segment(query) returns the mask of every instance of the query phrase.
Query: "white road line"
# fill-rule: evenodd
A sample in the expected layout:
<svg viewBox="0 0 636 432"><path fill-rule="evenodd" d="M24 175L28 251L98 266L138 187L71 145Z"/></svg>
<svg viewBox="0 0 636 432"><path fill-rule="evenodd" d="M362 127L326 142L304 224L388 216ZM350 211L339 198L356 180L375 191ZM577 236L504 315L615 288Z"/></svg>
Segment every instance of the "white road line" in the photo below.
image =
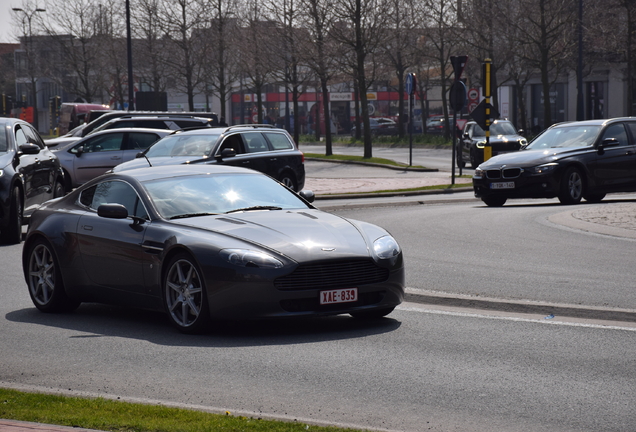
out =
<svg viewBox="0 0 636 432"><path fill-rule="evenodd" d="M476 313L431 309L423 306L419 306L415 303L404 303L395 309L410 312L414 312L462 317L490 319L509 321L524 322L553 325L559 325L575 327L580 327L610 330L620 330L636 332L636 324L633 325L635 327L587 323L582 320L576 322L560 321L557 317L549 319L525 318L517 316L507 315L492 315Z"/></svg>

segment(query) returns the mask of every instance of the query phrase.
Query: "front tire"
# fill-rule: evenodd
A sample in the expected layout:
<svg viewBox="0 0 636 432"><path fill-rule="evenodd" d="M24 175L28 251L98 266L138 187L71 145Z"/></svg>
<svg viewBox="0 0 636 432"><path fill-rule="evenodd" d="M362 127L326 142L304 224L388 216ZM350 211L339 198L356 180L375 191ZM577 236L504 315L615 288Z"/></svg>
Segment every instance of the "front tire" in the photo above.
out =
<svg viewBox="0 0 636 432"><path fill-rule="evenodd" d="M25 274L30 296L34 304L40 311L49 313L60 312L70 312L77 308L81 303L70 299L66 293L63 280L58 262L49 243L40 238L30 245L27 256L27 266L25 270Z"/></svg>
<svg viewBox="0 0 636 432"><path fill-rule="evenodd" d="M582 199L584 192L584 180L579 170L574 167L570 167L565 172L561 180L560 191L558 197L561 203L567 205L578 204Z"/></svg>
<svg viewBox="0 0 636 432"><path fill-rule="evenodd" d="M488 197L483 197L481 198L482 200L487 206L492 207L500 207L504 205L507 200L507 198L498 196L486 196Z"/></svg>
<svg viewBox="0 0 636 432"><path fill-rule="evenodd" d="M168 264L163 286L165 307L171 322L182 333L194 334L202 332L209 325L209 311L205 286L195 262L190 256L184 253L180 253L172 258Z"/></svg>
<svg viewBox="0 0 636 432"><path fill-rule="evenodd" d="M0 242L7 244L19 244L22 239L22 228L23 210L22 201L20 197L20 188L15 187L11 195L10 207L7 226L0 233Z"/></svg>

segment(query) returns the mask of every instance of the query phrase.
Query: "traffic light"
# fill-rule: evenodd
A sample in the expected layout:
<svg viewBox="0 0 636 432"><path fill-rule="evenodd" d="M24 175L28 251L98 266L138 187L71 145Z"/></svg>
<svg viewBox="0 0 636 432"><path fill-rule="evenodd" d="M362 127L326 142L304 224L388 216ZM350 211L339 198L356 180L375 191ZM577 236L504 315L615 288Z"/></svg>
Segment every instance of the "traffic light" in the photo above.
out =
<svg viewBox="0 0 636 432"><path fill-rule="evenodd" d="M6 117L10 116L13 108L13 100L11 96L3 93L2 95L2 99L1 114Z"/></svg>

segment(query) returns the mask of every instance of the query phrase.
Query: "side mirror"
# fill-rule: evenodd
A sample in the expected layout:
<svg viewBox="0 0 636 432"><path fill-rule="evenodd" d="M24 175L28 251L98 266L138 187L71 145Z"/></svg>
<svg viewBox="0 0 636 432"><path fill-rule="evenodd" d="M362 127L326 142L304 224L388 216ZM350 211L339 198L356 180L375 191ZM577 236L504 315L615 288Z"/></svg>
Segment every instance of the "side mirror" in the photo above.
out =
<svg viewBox="0 0 636 432"><path fill-rule="evenodd" d="M467 133L463 133L462 137L465 139L469 139L470 137L468 133L466 132Z"/></svg>
<svg viewBox="0 0 636 432"><path fill-rule="evenodd" d="M97 212L98 210L98 216L106 218L119 219L124 219L128 217L128 211L124 205L118 204L103 204L98 207Z"/></svg>
<svg viewBox="0 0 636 432"><path fill-rule="evenodd" d="M604 154L605 148L610 147L619 146L620 142L615 138L606 138L601 141L596 147L597 150L599 155L603 155Z"/></svg>
<svg viewBox="0 0 636 432"><path fill-rule="evenodd" d="M21 144L19 147L19 152L22 154L26 154L35 155L39 153L40 151L40 147L35 144L29 143L24 143L26 144Z"/></svg>
<svg viewBox="0 0 636 432"><path fill-rule="evenodd" d="M80 156L83 154L84 150L84 149L83 145L80 145L80 146L72 148L69 152L79 157Z"/></svg>
<svg viewBox="0 0 636 432"><path fill-rule="evenodd" d="M140 158L144 157L144 152L142 151L143 152L138 152L135 157L136 158Z"/></svg>
<svg viewBox="0 0 636 432"><path fill-rule="evenodd" d="M523 129L519 129L517 132L518 135L522 135L523 136L525 132Z"/></svg>
<svg viewBox="0 0 636 432"><path fill-rule="evenodd" d="M313 191L309 190L303 190L298 193L298 194L309 203L313 203L315 199L315 195Z"/></svg>
<svg viewBox="0 0 636 432"><path fill-rule="evenodd" d="M236 151L232 148L226 148L222 150L220 155L217 155L216 158L220 160L236 156Z"/></svg>

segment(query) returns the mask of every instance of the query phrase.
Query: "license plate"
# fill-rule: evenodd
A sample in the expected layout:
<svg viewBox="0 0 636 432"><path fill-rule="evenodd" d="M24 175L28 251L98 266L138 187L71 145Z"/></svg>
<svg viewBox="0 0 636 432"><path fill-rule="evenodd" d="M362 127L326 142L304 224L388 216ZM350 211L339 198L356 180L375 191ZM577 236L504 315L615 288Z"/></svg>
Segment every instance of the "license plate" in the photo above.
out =
<svg viewBox="0 0 636 432"><path fill-rule="evenodd" d="M513 182L495 182L490 184L490 188L493 189L514 189L515 187L515 183Z"/></svg>
<svg viewBox="0 0 636 432"><path fill-rule="evenodd" d="M346 289L342 289L323 291L320 292L320 305L331 304L343 303L350 302L354 302L358 300L358 292L357 288L350 288Z"/></svg>

